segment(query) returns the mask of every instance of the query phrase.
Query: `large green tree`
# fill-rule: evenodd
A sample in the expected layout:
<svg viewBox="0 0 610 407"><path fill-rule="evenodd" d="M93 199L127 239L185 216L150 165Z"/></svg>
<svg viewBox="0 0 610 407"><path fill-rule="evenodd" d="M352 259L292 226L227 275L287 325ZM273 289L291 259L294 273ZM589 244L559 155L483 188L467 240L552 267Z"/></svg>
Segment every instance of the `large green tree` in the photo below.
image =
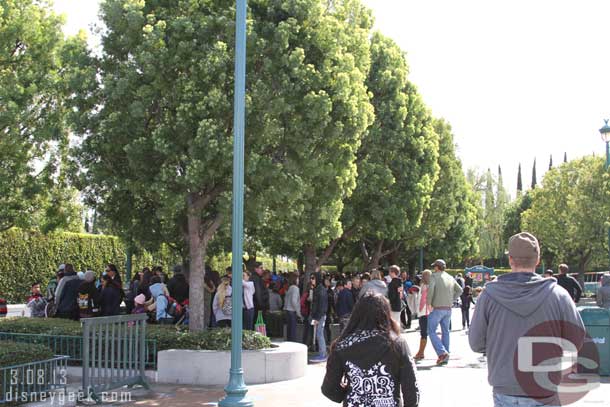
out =
<svg viewBox="0 0 610 407"><path fill-rule="evenodd" d="M427 258L439 257L456 262L459 262L478 253L478 236L480 225L480 215L481 209L480 198L466 178L459 159L456 154L453 136L450 125L443 120L435 120L435 129L440 138L439 164L440 168L439 178L435 185L430 205L425 213L421 228L414 234L410 244L412 254L419 247L424 247ZM414 263L414 255L410 263Z"/></svg>
<svg viewBox="0 0 610 407"><path fill-rule="evenodd" d="M50 2L42 0L6 0L0 3L0 231L15 226L41 226L44 230L60 228L69 222L63 200L57 199L64 185L60 185L62 154L68 144L67 103L74 89L71 82L74 78L73 57L86 46L83 35L65 40L62 30L63 19L52 12ZM41 213L48 209L51 221L47 222Z"/></svg>
<svg viewBox="0 0 610 407"><path fill-rule="evenodd" d="M597 157L585 157L554 168L546 173L541 184L532 193L532 207L522 214L523 229L530 231L540 239L542 245L562 259L575 258L578 263L578 270L582 279L584 273L593 258L608 253L607 228L610 221L610 172L604 169L604 159Z"/></svg>
<svg viewBox="0 0 610 407"><path fill-rule="evenodd" d="M316 270L329 259L337 243L342 240L340 251L352 256L354 246L358 247L362 258L362 266L366 269L376 268L383 258L396 252L403 244L402 240L415 228L420 225L422 215L429 202L432 189L437 178L438 137L433 128L431 116L414 86L407 81L408 68L404 54L395 42L379 33L374 33L370 39L371 66L366 82L375 112L375 120L364 136L358 150L356 162L358 171L355 191L345 199L341 222L343 233L322 247L316 262L310 261L307 271ZM344 264L340 254L333 259L339 264Z"/></svg>
<svg viewBox="0 0 610 407"><path fill-rule="evenodd" d="M408 68L404 54L395 42L376 32L371 39L371 57L372 63L367 83L375 110L375 121L365 136L358 152L358 173L357 186L353 194L346 202L346 210L342 219L349 229L353 231L360 243L363 264L366 269L376 268L382 259L400 249L413 230L420 226L424 211L430 203L431 194L439 173L438 156L438 136L434 129L433 119L414 85L407 80Z"/></svg>
<svg viewBox="0 0 610 407"><path fill-rule="evenodd" d="M124 234L138 239L147 227L163 241L169 236L183 241L190 258L190 278L191 330L204 329L204 261L209 242L228 215L231 184L233 96L234 4L223 0L186 0L177 2L122 0L106 0L101 6L104 30L101 56L92 59L95 70L90 71L91 90L78 102L82 115L77 121L83 140L79 155L83 181L90 186L87 192L104 216L125 224ZM355 171L354 160L359 141L372 116L364 81L368 65L367 37L372 18L357 0L334 1L331 5L320 1L254 0L249 3L246 156L247 218L252 225L262 225L274 208L283 215L283 222L294 226L276 229L309 245L330 239L340 233L339 217L343 198L354 186ZM134 205L124 213L118 208Z"/></svg>
<svg viewBox="0 0 610 407"><path fill-rule="evenodd" d="M278 110L278 128L271 130L278 137L266 147L273 156L273 167L261 184L251 186L269 191L258 195L263 202L252 205L259 211L253 225L260 225L257 230L263 242L275 253L282 251L302 252L306 274L318 270L317 249L336 244L336 239L346 232L340 220L345 200L356 187L356 155L364 133L373 120L373 109L370 103L365 81L370 65L369 36L372 19L369 11L357 1L340 1L322 4L313 1L285 3L312 19L299 25L293 20L276 27L270 24L266 30L283 39L284 45L276 51L281 59L288 61L290 69L276 70L267 82L259 85L271 87L285 86L286 92L277 93L261 106L260 114L267 116L269 111ZM307 89L321 85L315 92Z"/></svg>

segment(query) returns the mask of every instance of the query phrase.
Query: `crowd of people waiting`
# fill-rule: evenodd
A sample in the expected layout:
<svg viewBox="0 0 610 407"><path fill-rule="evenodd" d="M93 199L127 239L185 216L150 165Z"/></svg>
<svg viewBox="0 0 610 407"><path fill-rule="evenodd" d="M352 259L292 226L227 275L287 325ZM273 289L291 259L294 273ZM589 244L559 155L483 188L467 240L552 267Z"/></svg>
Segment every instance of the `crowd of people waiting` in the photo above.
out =
<svg viewBox="0 0 610 407"><path fill-rule="evenodd" d="M76 272L72 264L67 263L59 266L55 276L47 285L46 292L43 296L40 282L32 283L31 294L26 303L32 317L55 317L76 320L92 317L119 315L122 311L121 306L125 305L124 313L149 313L151 322L164 323L175 323L178 317L185 316L181 310L188 305L189 287L185 277L179 268L174 269L174 275L170 280L159 265L151 269L146 267L134 275L125 291L120 272L114 264L107 264L105 271L99 276L92 270Z"/></svg>

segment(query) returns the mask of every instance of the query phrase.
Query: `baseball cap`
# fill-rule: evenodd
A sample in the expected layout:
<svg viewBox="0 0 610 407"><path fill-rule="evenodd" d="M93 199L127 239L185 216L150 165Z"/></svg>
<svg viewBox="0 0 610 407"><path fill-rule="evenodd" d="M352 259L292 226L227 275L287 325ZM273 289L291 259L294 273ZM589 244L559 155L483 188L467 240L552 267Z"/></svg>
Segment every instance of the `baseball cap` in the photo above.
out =
<svg viewBox="0 0 610 407"><path fill-rule="evenodd" d="M58 267L58 271L64 271L65 269L65 264L60 264Z"/></svg>
<svg viewBox="0 0 610 407"><path fill-rule="evenodd" d="M510 237L508 245L508 253L511 258L522 260L537 260L540 255L540 250L539 243L535 236L527 232L522 232Z"/></svg>
<svg viewBox="0 0 610 407"><path fill-rule="evenodd" d="M255 262L254 264L255 268L262 267L263 265L263 263L259 262Z"/></svg>
<svg viewBox="0 0 610 407"><path fill-rule="evenodd" d="M442 269L444 270L446 267L446 262L442 259L436 259L431 265L432 267L437 266Z"/></svg>

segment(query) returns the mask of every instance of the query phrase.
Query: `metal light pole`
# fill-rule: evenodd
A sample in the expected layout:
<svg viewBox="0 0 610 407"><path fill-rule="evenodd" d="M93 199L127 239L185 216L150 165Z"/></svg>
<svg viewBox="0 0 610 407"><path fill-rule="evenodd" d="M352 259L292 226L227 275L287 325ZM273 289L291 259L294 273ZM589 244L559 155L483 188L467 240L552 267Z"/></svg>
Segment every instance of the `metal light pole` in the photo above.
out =
<svg viewBox="0 0 610 407"><path fill-rule="evenodd" d="M605 123L603 127L599 130L603 141L606 143L606 161L605 168L607 171L610 167L610 126L608 125L609 119L604 119ZM609 271L610 269L610 226L608 232L608 239Z"/></svg>
<svg viewBox="0 0 610 407"><path fill-rule="evenodd" d="M234 148L233 171L233 201L232 224L232 284L232 339L230 375L229 382L225 389L226 395L219 403L219 407L249 407L255 405L246 397L247 389L243 378L242 359L242 334L243 290L242 286L243 232L244 178L245 106L246 54L246 26L247 4L246 0L237 0L236 5L235 77L234 102Z"/></svg>

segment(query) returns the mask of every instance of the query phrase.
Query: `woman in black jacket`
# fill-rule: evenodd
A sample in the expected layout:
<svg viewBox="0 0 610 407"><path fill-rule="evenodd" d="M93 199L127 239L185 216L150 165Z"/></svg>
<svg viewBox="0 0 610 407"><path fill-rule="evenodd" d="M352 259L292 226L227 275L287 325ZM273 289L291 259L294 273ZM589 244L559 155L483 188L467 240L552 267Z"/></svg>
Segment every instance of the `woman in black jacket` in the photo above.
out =
<svg viewBox="0 0 610 407"><path fill-rule="evenodd" d="M109 275L102 275L102 288L100 298L101 316L112 316L120 314L121 292L121 289L117 282L112 279Z"/></svg>
<svg viewBox="0 0 610 407"><path fill-rule="evenodd" d="M327 369L322 388L322 393L334 402L342 402L344 407L392 406L417 407L419 403L419 391L415 374L415 367L405 339L401 337L398 325L391 317L389 301L380 294L366 294L357 302L347 326L337 340L333 343L327 365Z"/></svg>
<svg viewBox="0 0 610 407"><path fill-rule="evenodd" d="M470 322L470 304L475 304L472 294L472 288L469 286L465 286L464 290L460 297L461 302L462 320L463 329L469 328Z"/></svg>

